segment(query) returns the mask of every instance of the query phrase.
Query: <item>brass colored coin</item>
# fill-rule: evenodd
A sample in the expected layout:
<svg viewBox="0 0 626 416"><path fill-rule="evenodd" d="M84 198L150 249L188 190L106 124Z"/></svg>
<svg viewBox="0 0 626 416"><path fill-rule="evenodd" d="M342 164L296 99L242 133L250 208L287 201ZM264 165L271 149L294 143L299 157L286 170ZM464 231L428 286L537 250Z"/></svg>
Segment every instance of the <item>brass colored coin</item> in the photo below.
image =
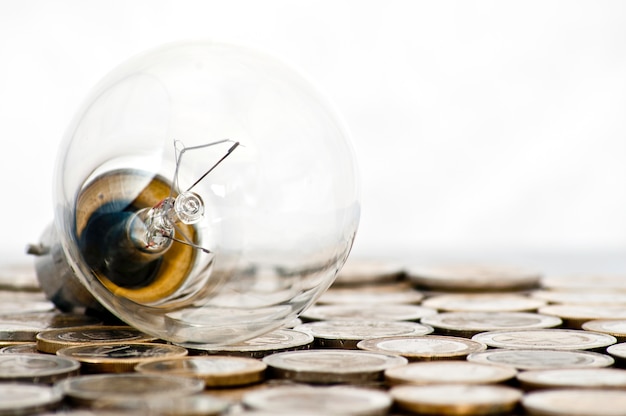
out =
<svg viewBox="0 0 626 416"><path fill-rule="evenodd" d="M402 304L398 305L380 304L372 304L365 307L361 305L316 305L310 308L301 314L301 318L308 321L347 320L355 321L360 320L413 321L417 321L425 316L433 315L438 312L434 309L415 305Z"/></svg>
<svg viewBox="0 0 626 416"><path fill-rule="evenodd" d="M551 388L601 388L599 389L613 388L626 389L626 370L611 368L586 368L584 369L559 369L527 371L519 373L517 376L523 387L528 390L534 389Z"/></svg>
<svg viewBox="0 0 626 416"><path fill-rule="evenodd" d="M480 342L458 337L430 335L425 336L411 337L392 337L376 338L362 341L357 344L358 348L363 350L387 354L400 355L412 361L416 361L420 360L424 361L454 359L463 359L469 354L485 350L487 346Z"/></svg>
<svg viewBox="0 0 626 416"><path fill-rule="evenodd" d="M38 313L28 313L20 314L0 315L0 341L34 342L38 333L49 329L64 328L88 325L95 325L102 322L98 319L81 314L50 312L40 312Z"/></svg>
<svg viewBox="0 0 626 416"><path fill-rule="evenodd" d="M76 360L49 355L41 354L32 354L25 353L21 354L6 354L0 355L0 382L25 382L50 384L67 377L78 375L80 365Z"/></svg>
<svg viewBox="0 0 626 416"><path fill-rule="evenodd" d="M563 321L566 327L577 329L581 328L584 323L591 320L606 319L626 319L626 305L579 305L559 304L557 305L549 305L539 309L539 313L560 317Z"/></svg>
<svg viewBox="0 0 626 416"><path fill-rule="evenodd" d="M616 390L588 389L554 389L532 392L524 396L521 401L523 407L529 415L540 416L622 416L626 415L626 391Z"/></svg>
<svg viewBox="0 0 626 416"><path fill-rule="evenodd" d="M517 372L515 368L508 366L502 366L476 363L465 361L429 361L411 363L405 366L392 368L385 371L385 378L388 384L410 384L419 385L442 384L487 384L504 382L511 379L516 376Z"/></svg>
<svg viewBox="0 0 626 416"><path fill-rule="evenodd" d="M608 367L614 364L614 359L608 355L586 351L548 350L535 349L529 350L522 350L494 349L468 355L467 360L471 362L511 366L521 370L536 370L570 368L593 368Z"/></svg>
<svg viewBox="0 0 626 416"><path fill-rule="evenodd" d="M482 332L506 329L531 329L552 328L560 325L562 321L557 317L524 312L446 312L422 318L421 323L431 326L441 333L447 335L470 337L478 333Z"/></svg>
<svg viewBox="0 0 626 416"><path fill-rule="evenodd" d="M274 376L297 382L320 384L341 383L350 383L354 384L381 380L385 369L407 364L407 360L402 357L366 351L359 351L328 349L324 350L292 351L274 354L267 356L263 360L271 369Z"/></svg>
<svg viewBox="0 0 626 416"><path fill-rule="evenodd" d="M543 290L539 291L536 291L531 294L532 297L544 300L550 303L576 305L626 305L626 292L613 292L605 291L601 292L595 291L556 291Z"/></svg>
<svg viewBox="0 0 626 416"><path fill-rule="evenodd" d="M57 406L61 401L63 397L59 391L49 386L23 383L2 383L0 390L0 416L19 415L30 415L49 410Z"/></svg>
<svg viewBox="0 0 626 416"><path fill-rule="evenodd" d="M469 291L475 291L486 292L519 290L533 288L539 284L541 277L540 273L520 268L483 265L451 265L447 266L423 267L408 268L408 279L419 287L435 290L464 292Z"/></svg>
<svg viewBox="0 0 626 416"><path fill-rule="evenodd" d="M600 320L596 320L588 321L582 324L582 329L589 331L602 333L610 335L615 337L618 342L622 342L626 341L626 319L602 319Z"/></svg>
<svg viewBox="0 0 626 416"><path fill-rule="evenodd" d="M125 343L138 342L146 342L155 341L156 338L143 333L136 329L128 326L88 326L68 329L50 330L39 333L36 337L38 350L42 352L54 354L59 350L63 348L82 345L95 344Z"/></svg>
<svg viewBox="0 0 626 416"><path fill-rule="evenodd" d="M187 351L185 348L172 345L145 343L116 343L112 344L98 344L82 345L71 347L63 348L57 351L58 356L70 358L81 362L83 372L94 373L98 372L111 373L117 373L130 372L134 370L135 366L141 363L161 358L170 358L183 357L187 355Z"/></svg>
<svg viewBox="0 0 626 416"><path fill-rule="evenodd" d="M281 386L260 390L246 394L243 398L244 405L252 409L283 414L295 414L300 415L302 411L308 412L319 415L360 415L385 416L392 404L391 396L385 392L368 388L349 386L314 386L295 385L293 386Z"/></svg>
<svg viewBox="0 0 626 416"><path fill-rule="evenodd" d="M522 393L514 388L496 385L468 385L453 384L449 385L428 385L424 386L404 385L394 387L389 391L396 403L400 408L419 414L454 415L485 415L502 414L512 411L522 397Z"/></svg>
<svg viewBox="0 0 626 416"><path fill-rule="evenodd" d="M332 286L348 286L373 285L397 281L404 277L404 271L402 267L396 264L385 261L360 259L349 258L346 262L343 267L338 273Z"/></svg>
<svg viewBox="0 0 626 416"><path fill-rule="evenodd" d="M136 404L147 403L151 400L164 400L170 398L176 398L190 395L200 392L204 389L204 383L200 380L182 377L145 375L145 374L121 373L123 374L100 374L74 377L63 380L57 383L58 390L62 391L76 405L102 408L107 407L122 407Z"/></svg>
<svg viewBox="0 0 626 416"><path fill-rule="evenodd" d="M609 335L580 330L558 329L539 329L537 330L506 330L485 332L476 335L471 338L474 340L483 343L490 347L496 348L515 349L544 349L567 350L583 350L603 348L616 343L615 337Z"/></svg>
<svg viewBox="0 0 626 416"><path fill-rule="evenodd" d="M539 299L535 299L520 295L499 293L472 293L470 294L451 294L435 296L428 299L422 302L423 306L436 309L442 312L520 312L534 311L546 305L546 301Z"/></svg>
<svg viewBox="0 0 626 416"><path fill-rule="evenodd" d="M136 366L135 370L140 373L160 375L172 375L202 379L207 387L216 387L237 386L257 383L263 380L267 365L261 361L252 358L225 356L203 356L201 357L186 357L174 359L161 359L142 363Z"/></svg>
<svg viewBox="0 0 626 416"><path fill-rule="evenodd" d="M317 304L355 304L359 305L368 304L417 304L425 297L422 293L410 288L396 285L390 286L368 286L352 288L330 288L318 299Z"/></svg>
<svg viewBox="0 0 626 416"><path fill-rule="evenodd" d="M295 328L296 330L308 333L315 337L317 345L324 348L333 348L356 349L359 342L365 339L377 338L391 336L416 336L425 335L433 332L433 328L413 322L401 321L355 321L340 320L336 321L320 321L303 324Z"/></svg>

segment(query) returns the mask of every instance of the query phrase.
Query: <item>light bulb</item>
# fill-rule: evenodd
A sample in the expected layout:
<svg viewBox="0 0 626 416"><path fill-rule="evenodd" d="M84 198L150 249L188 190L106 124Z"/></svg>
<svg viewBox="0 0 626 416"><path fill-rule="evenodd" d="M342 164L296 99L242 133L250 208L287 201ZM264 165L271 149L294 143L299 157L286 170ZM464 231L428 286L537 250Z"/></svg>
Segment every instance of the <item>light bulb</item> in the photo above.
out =
<svg viewBox="0 0 626 416"><path fill-rule="evenodd" d="M45 231L37 250L36 269L43 289L61 309L102 306L127 323L156 337L179 343L231 344L259 336L295 318L329 286L349 254L358 225L360 209L356 164L348 135L332 105L300 74L276 59L243 47L209 42L190 42L170 45L138 55L111 72L96 86L68 129L60 150L55 177L55 222Z"/></svg>

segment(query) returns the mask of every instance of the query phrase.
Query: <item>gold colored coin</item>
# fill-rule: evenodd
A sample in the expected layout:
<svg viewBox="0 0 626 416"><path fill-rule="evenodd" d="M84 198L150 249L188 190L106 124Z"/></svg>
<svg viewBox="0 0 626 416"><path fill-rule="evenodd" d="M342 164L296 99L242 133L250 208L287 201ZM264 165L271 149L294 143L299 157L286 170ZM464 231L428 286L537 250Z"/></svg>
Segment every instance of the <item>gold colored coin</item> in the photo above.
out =
<svg viewBox="0 0 626 416"><path fill-rule="evenodd" d="M134 328L127 326L88 326L74 328L44 331L39 333L36 337L38 350L42 352L54 354L60 349L74 346L94 344L126 343L137 342L148 342L155 341L156 338L141 332Z"/></svg>

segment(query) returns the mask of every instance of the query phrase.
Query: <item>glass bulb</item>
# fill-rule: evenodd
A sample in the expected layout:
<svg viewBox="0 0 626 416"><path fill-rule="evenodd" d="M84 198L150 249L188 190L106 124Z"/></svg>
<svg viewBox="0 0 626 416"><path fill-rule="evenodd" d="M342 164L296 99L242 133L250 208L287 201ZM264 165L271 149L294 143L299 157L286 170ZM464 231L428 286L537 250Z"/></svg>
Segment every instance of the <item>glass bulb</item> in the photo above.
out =
<svg viewBox="0 0 626 416"><path fill-rule="evenodd" d="M133 58L110 73L96 87L70 125L60 151L56 174L54 231L65 259L82 285L105 307L125 322L155 336L178 343L230 344L253 338L278 327L297 316L329 286L348 255L358 226L360 208L356 165L348 136L334 109L304 77L277 60L247 48L211 42L192 42L168 45Z"/></svg>

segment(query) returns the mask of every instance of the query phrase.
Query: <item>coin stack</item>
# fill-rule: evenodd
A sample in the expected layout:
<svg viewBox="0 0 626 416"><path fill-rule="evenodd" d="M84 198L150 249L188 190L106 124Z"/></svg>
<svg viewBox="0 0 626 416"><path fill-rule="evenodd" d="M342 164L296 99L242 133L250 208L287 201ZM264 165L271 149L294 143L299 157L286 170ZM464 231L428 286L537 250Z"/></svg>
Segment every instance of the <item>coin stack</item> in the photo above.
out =
<svg viewBox="0 0 626 416"><path fill-rule="evenodd" d="M295 322L257 338L237 344L225 346L188 344L172 345L124 325L84 315L58 312L33 284L25 285L22 269L19 286L2 285L0 297L0 415L56 414L242 415L569 415L626 415L626 280L609 276L543 276L538 272L488 265L447 265L435 267L407 267L382 261L350 260L329 290Z"/></svg>

